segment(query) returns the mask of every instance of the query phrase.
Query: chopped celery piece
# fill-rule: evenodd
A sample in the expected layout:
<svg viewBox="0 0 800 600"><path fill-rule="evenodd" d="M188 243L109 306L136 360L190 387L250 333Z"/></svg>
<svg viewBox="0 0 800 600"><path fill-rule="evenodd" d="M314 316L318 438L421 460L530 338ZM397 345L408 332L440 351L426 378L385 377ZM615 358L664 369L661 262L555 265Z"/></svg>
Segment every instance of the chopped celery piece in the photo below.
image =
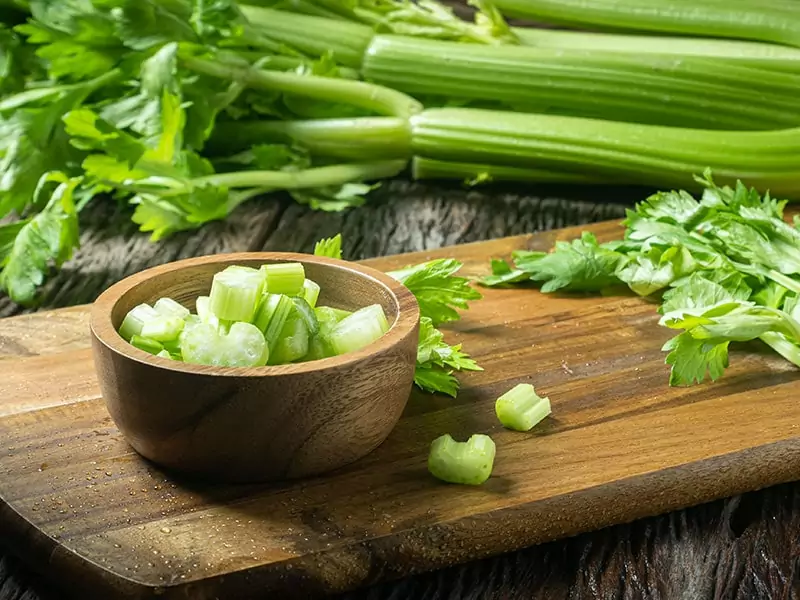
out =
<svg viewBox="0 0 800 600"><path fill-rule="evenodd" d="M195 314L189 314L184 319L185 327L187 327L204 322L199 316Z"/></svg>
<svg viewBox="0 0 800 600"><path fill-rule="evenodd" d="M324 320L331 320L335 323L337 323L346 317L352 315L351 311L325 306L315 307L316 316L321 323Z"/></svg>
<svg viewBox="0 0 800 600"><path fill-rule="evenodd" d="M156 318L145 322L141 330L141 336L155 340L159 342L165 342L177 339L184 327L185 323L182 318L175 316L162 316L160 315Z"/></svg>
<svg viewBox="0 0 800 600"><path fill-rule="evenodd" d="M210 310L210 298L207 296L199 296L195 301L197 315L200 320L205 323L209 323L210 317L213 316Z"/></svg>
<svg viewBox="0 0 800 600"><path fill-rule="evenodd" d="M317 360L334 356L335 354L330 342L330 335L341 319L350 314L348 311L341 311L327 307L319 307L315 309L319 327L317 334L312 337L309 344L309 350L305 358L306 361Z"/></svg>
<svg viewBox="0 0 800 600"><path fill-rule="evenodd" d="M168 350L164 349L162 350L155 355L158 357L173 360L172 354L168 351Z"/></svg>
<svg viewBox="0 0 800 600"><path fill-rule="evenodd" d="M300 296L306 300L310 307L315 308L320 294L321 288L317 283L309 279L305 279L303 285L302 296Z"/></svg>
<svg viewBox="0 0 800 600"><path fill-rule="evenodd" d="M284 326L287 319L294 309L294 303L290 297L280 294L266 294L263 298L255 320L255 324L263 333L270 348L274 348L274 345Z"/></svg>
<svg viewBox="0 0 800 600"><path fill-rule="evenodd" d="M266 277L266 288L269 293L283 294L291 296L299 295L302 290L305 279L305 273L303 265L297 262L292 263L279 263L264 265L260 268Z"/></svg>
<svg viewBox="0 0 800 600"><path fill-rule="evenodd" d="M275 365L280 364L285 364L301 360L308 353L309 347L309 335L306 323L299 311L295 309L291 313L286 321L284 326L279 335L269 358L269 364Z"/></svg>
<svg viewBox="0 0 800 600"><path fill-rule="evenodd" d="M164 349L162 344L155 340L138 335L133 335L130 340L131 345L148 353L156 355Z"/></svg>
<svg viewBox="0 0 800 600"><path fill-rule="evenodd" d="M335 355L327 338L318 334L310 339L308 351L304 357L303 361L313 361L331 357Z"/></svg>
<svg viewBox="0 0 800 600"><path fill-rule="evenodd" d="M219 320L246 322L252 321L264 288L264 277L261 271L244 267L227 267L226 269L214 275L210 294L209 309Z"/></svg>
<svg viewBox="0 0 800 600"><path fill-rule="evenodd" d="M164 316L175 316L184 319L190 315L190 311L178 302L168 297L164 297L156 301L154 308L157 312Z"/></svg>
<svg viewBox="0 0 800 600"><path fill-rule="evenodd" d="M432 442L428 462L428 468L431 474L444 482L472 485L479 485L485 482L491 475L496 449L494 442L489 436L478 434L472 435L467 442L457 442L447 433Z"/></svg>
<svg viewBox="0 0 800 600"><path fill-rule="evenodd" d="M551 407L549 397L542 398L537 395L532 384L519 384L498 398L495 407L496 415L504 427L518 431L529 431L551 413Z"/></svg>
<svg viewBox="0 0 800 600"><path fill-rule="evenodd" d="M252 367L266 364L269 353L263 334L253 324L238 322L234 322L227 333L220 331L208 324L203 323L189 328L181 338L181 353L184 361L190 363L215 366L240 367Z"/></svg>
<svg viewBox="0 0 800 600"><path fill-rule="evenodd" d="M346 317L340 321L331 333L329 338L332 348L337 355L353 352L365 347L374 342L387 332L389 327L383 308L376 304L361 309Z"/></svg>
<svg viewBox="0 0 800 600"><path fill-rule="evenodd" d="M293 298L295 308L305 322L309 336L315 336L319 331L320 326L314 308L304 299L299 297Z"/></svg>
<svg viewBox="0 0 800 600"><path fill-rule="evenodd" d="M153 308L147 304L140 304L129 311L125 317L119 329L119 335L129 342L134 335L140 336L142 328L145 322L159 317L161 315Z"/></svg>

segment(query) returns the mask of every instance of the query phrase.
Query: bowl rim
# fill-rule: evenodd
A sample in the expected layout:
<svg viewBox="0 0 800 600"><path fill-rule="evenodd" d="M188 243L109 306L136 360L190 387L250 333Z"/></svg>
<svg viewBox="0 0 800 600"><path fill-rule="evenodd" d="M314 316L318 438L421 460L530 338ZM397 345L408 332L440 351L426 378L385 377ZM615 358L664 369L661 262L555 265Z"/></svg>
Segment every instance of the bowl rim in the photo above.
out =
<svg viewBox="0 0 800 600"><path fill-rule="evenodd" d="M132 361L164 370L189 374L228 377L258 377L302 374L351 365L389 349L401 343L417 330L420 318L419 306L415 297L402 283L374 268L354 262L302 253L276 252L238 252L202 256L170 262L143 270L127 277L114 284L101 293L92 305L90 316L90 330L95 339L112 352ZM281 365L268 365L257 367L219 367L194 364L155 356L135 347L121 337L112 322L112 312L124 295L151 278L193 267L218 263L235 264L239 261L266 261L270 260L292 261L317 264L347 270L387 290L398 307L397 318L388 331L379 339L358 351L313 361Z"/></svg>

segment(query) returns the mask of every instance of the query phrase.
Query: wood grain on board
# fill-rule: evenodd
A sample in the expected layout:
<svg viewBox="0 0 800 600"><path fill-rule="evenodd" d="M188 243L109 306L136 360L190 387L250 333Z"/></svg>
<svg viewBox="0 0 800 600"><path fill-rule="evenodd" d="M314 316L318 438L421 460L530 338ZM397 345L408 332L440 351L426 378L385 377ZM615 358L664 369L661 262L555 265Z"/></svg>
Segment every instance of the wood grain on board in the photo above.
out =
<svg viewBox="0 0 800 600"><path fill-rule="evenodd" d="M28 314L0 324L3 343L26 346L23 337L46 327L46 319L59 318L64 338L72 340L51 354L0 361L0 534L33 564L45 564L65 588L80 593L124 594L131 597L263 597L269 589L289 598L341 591L410 573L437 568L794 479L800 476L799 396L800 374L779 358L755 348L732 353L732 367L720 383L669 389L660 346L670 333L658 328L655 306L635 297L589 298L544 296L533 290L489 290L448 333L449 340L462 342L486 370L462 377L464 388L457 400L415 393L397 428L380 448L363 460L330 476L274 486L211 486L171 477L136 456L109 420L102 400L92 391L88 348L76 342L86 330L80 318ZM426 474L425 460L430 440L447 431L459 439L478 431L494 436L498 449L494 475L483 487L469 488L441 484ZM485 274L488 259L519 248L548 249L556 239L573 239L580 230L571 229L369 261L383 270L435 256L453 256L464 261L468 274ZM528 435L502 430L493 414L493 400L517 382L530 381L553 402L553 416ZM603 239L622 233L617 223L590 227ZM35 372L44 374L38 384L25 384L13 373Z"/></svg>

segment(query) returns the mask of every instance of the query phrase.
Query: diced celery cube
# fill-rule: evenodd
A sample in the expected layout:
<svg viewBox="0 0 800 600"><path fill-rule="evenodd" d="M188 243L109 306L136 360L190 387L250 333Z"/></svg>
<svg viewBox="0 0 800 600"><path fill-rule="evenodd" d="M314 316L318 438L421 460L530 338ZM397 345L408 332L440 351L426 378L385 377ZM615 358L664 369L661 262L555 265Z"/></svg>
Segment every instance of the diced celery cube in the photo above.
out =
<svg viewBox="0 0 800 600"><path fill-rule="evenodd" d="M164 316L175 316L184 319L190 315L190 311L181 304L170 298L164 297L156 301L154 308L157 312Z"/></svg>
<svg viewBox="0 0 800 600"><path fill-rule="evenodd" d="M493 440L488 436L480 434L472 435L467 442L457 442L448 433L434 440L431 446L428 461L428 468L431 474L443 481L451 483L471 485L479 485L483 483L491 476L496 450Z"/></svg>
<svg viewBox="0 0 800 600"><path fill-rule="evenodd" d="M278 263L263 265L261 269L266 278L266 288L269 293L283 294L291 296L299 295L302 290L305 279L305 272L302 263L294 262L292 263Z"/></svg>
<svg viewBox="0 0 800 600"><path fill-rule="evenodd" d="M519 431L529 431L551 413L551 407L549 398L540 398L531 384L519 384L498 398L495 405L496 414L500 422L507 428Z"/></svg>
<svg viewBox="0 0 800 600"><path fill-rule="evenodd" d="M333 350L338 355L359 350L373 343L385 334L389 327L383 308L376 304L361 309L346 317L340 321L331 333L329 338Z"/></svg>
<svg viewBox="0 0 800 600"><path fill-rule="evenodd" d="M159 317L161 315L153 308L147 304L140 304L129 311L125 317L119 329L119 335L128 341L135 335L141 335L142 328L145 322Z"/></svg>

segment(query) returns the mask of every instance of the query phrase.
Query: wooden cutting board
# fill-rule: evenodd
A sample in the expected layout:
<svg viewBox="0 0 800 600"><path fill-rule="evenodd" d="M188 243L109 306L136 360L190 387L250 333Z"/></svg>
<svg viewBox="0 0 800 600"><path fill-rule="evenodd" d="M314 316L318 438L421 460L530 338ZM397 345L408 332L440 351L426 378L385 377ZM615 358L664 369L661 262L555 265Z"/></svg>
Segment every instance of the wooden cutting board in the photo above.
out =
<svg viewBox="0 0 800 600"><path fill-rule="evenodd" d="M415 393L397 429L376 452L354 465L324 477L273 486L216 486L176 479L135 455L111 422L98 391L89 346L86 306L0 320L0 539L79 598L306 598L492 555L568 535L800 478L800 370L758 347L732 353L732 367L719 383L671 390L661 346L670 333L657 326L656 307L636 297L578 298L547 296L528 290L489 290L448 333L478 359L486 371L463 376L464 389L456 400ZM475 432L490 433L498 445L494 476L481 488L440 484L425 472L429 442L446 431L461 439ZM556 239L574 239L579 229L512 238L372 261L379 268L388 269L434 257L452 256L464 261L469 275L485 274L490 256L507 256L514 248L549 249ZM518 382L531 382L551 398L554 415L529 434L504 431L493 414L494 399ZM591 227L603 239L621 235L618 223Z"/></svg>

